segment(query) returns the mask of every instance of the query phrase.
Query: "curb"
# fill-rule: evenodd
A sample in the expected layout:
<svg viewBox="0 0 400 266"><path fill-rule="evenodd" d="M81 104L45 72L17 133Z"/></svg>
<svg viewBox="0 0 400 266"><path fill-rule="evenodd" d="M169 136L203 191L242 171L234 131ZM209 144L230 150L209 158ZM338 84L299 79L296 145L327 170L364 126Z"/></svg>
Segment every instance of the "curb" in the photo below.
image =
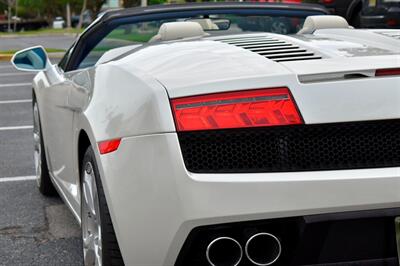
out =
<svg viewBox="0 0 400 266"><path fill-rule="evenodd" d="M39 37L55 37L62 36L75 37L81 33L56 33L58 34L52 33L47 33L37 34L33 33L31 34L26 34L22 35L14 34L0 35L0 39L5 38L16 39L20 38Z"/></svg>
<svg viewBox="0 0 400 266"><path fill-rule="evenodd" d="M13 55L11 54L0 54L0 62L9 61L10 61Z"/></svg>
<svg viewBox="0 0 400 266"><path fill-rule="evenodd" d="M4 62L9 61L12 59L13 55L14 54L1 54L0 52L0 62ZM63 57L65 53L61 52L62 53L49 53L48 55L50 59L61 59Z"/></svg>

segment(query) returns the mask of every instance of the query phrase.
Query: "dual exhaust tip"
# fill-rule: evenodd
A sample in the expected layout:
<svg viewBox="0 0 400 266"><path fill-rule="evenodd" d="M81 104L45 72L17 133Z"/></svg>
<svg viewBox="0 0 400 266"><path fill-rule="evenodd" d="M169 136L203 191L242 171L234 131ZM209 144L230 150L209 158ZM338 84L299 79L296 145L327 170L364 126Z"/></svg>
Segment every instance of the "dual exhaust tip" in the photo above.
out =
<svg viewBox="0 0 400 266"><path fill-rule="evenodd" d="M271 265L277 261L281 254L281 244L278 238L272 234L263 232L264 233L259 233L252 236L248 239L245 245L244 250L238 241L229 237L219 237L210 242L206 251L206 256L207 260L211 266L237 266L242 260L243 256L246 256L249 261L255 265L260 266L266 266Z"/></svg>

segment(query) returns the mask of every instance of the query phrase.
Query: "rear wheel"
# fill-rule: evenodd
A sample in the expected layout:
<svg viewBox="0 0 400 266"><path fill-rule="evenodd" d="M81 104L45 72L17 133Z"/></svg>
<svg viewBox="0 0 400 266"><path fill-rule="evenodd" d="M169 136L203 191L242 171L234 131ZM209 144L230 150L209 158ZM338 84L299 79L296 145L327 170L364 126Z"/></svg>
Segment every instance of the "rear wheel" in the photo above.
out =
<svg viewBox="0 0 400 266"><path fill-rule="evenodd" d="M34 96L33 98L33 121L34 127L33 125L34 148L34 160L36 175L36 179L39 190L43 195L48 196L52 196L57 194L57 193L51 181L48 169L47 164L43 142L39 113L38 106Z"/></svg>
<svg viewBox="0 0 400 266"><path fill-rule="evenodd" d="M90 146L85 153L81 169L82 169L81 178L82 182L81 189L81 208L82 230L83 249L84 265L96 265L115 266L124 265L113 227L108 207L106 201L101 181L99 177L98 170L93 151Z"/></svg>

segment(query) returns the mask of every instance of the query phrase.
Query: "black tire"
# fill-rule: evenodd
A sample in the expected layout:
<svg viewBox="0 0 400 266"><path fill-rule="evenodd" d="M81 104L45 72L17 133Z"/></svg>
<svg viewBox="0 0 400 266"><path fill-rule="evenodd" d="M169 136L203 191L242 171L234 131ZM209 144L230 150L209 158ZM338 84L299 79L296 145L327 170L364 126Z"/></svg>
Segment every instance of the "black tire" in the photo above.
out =
<svg viewBox="0 0 400 266"><path fill-rule="evenodd" d="M40 130L39 132L40 144L41 153L40 151L40 174L36 174L41 176L37 179L37 185L39 190L42 195L47 196L54 196L58 195L58 194L51 180L51 179L48 168L44 145L43 143L43 139L40 120L39 114L38 112L37 119L38 126ZM36 99L34 94L33 97L33 103L32 108L33 106L33 110L35 113L35 104L38 109ZM35 120L35 114L33 119Z"/></svg>
<svg viewBox="0 0 400 266"><path fill-rule="evenodd" d="M92 164L98 193L100 212L101 233L102 237L102 259L103 257L102 265L109 266L123 266L124 264L113 226L111 219L102 184L99 174L98 168L93 150L90 146L86 151L83 160L81 167L81 181L84 174L86 164L89 162ZM83 195L81 190L81 200Z"/></svg>

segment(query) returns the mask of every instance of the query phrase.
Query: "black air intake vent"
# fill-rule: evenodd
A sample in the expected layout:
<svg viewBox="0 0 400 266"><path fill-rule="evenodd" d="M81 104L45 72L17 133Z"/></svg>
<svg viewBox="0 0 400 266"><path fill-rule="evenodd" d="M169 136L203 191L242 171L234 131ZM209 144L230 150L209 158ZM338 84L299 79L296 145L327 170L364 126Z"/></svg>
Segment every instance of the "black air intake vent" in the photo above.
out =
<svg viewBox="0 0 400 266"><path fill-rule="evenodd" d="M322 59L321 55L317 55L313 52L299 46L283 40L273 37L266 35L259 35L255 36L225 38L215 39L218 41L236 46L259 54L277 62L309 60Z"/></svg>
<svg viewBox="0 0 400 266"><path fill-rule="evenodd" d="M400 120L385 120L381 121L373 121L304 125L269 127L222 130L183 132L178 133L181 148L186 167L190 172L201 173L251 173L274 172L314 171L371 168L392 167L400 167Z"/></svg>

